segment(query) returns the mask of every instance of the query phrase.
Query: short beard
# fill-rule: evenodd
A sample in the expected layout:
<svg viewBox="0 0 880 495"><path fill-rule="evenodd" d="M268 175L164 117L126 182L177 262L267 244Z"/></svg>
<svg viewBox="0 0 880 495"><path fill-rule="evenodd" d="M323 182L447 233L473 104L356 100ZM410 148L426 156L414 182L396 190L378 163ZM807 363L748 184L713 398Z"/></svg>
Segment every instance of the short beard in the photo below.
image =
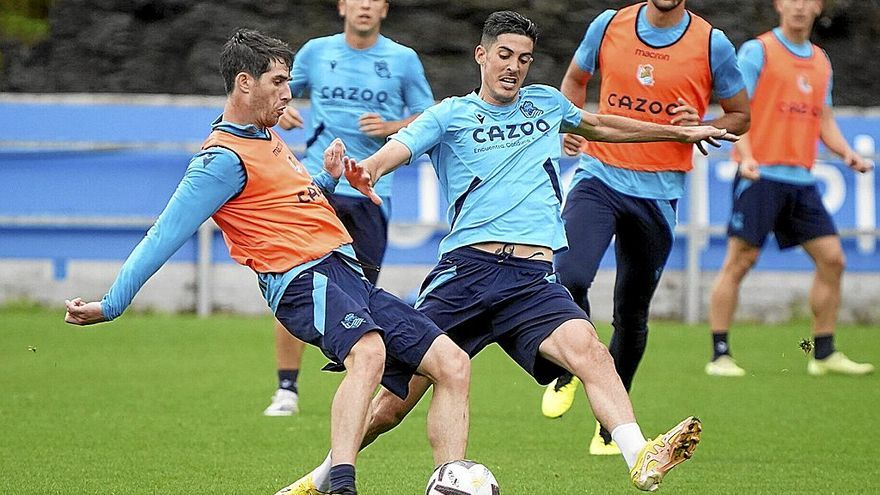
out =
<svg viewBox="0 0 880 495"><path fill-rule="evenodd" d="M660 11L665 13L675 9L676 8L683 3L684 0L679 0L676 4L670 7L663 6L659 5L658 4L657 2L653 2L654 6Z"/></svg>

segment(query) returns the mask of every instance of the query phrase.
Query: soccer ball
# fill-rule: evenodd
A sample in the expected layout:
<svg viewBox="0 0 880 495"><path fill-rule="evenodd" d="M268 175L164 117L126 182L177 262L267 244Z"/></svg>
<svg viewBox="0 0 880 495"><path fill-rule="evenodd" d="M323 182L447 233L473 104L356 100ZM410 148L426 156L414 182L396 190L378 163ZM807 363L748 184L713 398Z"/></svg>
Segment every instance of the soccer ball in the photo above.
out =
<svg viewBox="0 0 880 495"><path fill-rule="evenodd" d="M495 478L486 466L469 460L458 460L441 465L434 472L429 480L426 490L426 495L500 495L500 489Z"/></svg>

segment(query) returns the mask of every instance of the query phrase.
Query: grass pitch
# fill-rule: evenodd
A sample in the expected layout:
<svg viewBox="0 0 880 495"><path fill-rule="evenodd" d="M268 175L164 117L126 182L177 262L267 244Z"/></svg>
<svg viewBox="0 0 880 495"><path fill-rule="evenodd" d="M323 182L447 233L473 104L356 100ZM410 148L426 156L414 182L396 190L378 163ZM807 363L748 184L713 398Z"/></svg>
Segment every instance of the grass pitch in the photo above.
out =
<svg viewBox="0 0 880 495"><path fill-rule="evenodd" d="M302 413L290 418L268 418L260 415L275 387L271 319L222 316L201 320L194 317L130 314L113 323L83 328L63 324L62 312L19 308L0 311L0 494L270 494L322 461L329 443L328 407L340 376L317 371L326 360L313 348L307 351L300 381ZM807 324L772 327L737 325L732 334L733 353L750 374L741 380L707 377L702 371L711 349L706 328L655 322L647 352L631 395L644 433L652 437L692 413L704 421L704 438L693 459L670 474L660 490L678 494L880 493L876 460L880 451L880 437L875 420L880 403L879 378L811 377L806 374L806 358L797 343L810 335ZM540 414L541 389L494 346L474 360L469 457L489 465L498 479L504 494L633 494L622 459L590 457L585 450L595 425L582 391L569 414L558 420L545 420ZM367 495L420 494L433 466L425 434L424 402L402 425L363 453L358 464L359 491ZM876 328L845 326L840 328L837 345L854 359L880 363L880 335ZM607 343L607 324L599 327Z"/></svg>

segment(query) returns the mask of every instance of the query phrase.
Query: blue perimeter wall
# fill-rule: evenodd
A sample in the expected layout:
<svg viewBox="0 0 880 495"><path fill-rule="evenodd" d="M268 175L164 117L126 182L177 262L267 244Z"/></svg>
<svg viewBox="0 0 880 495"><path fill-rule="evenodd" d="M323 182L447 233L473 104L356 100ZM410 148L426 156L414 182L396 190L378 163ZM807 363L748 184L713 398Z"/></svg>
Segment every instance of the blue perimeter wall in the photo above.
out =
<svg viewBox="0 0 880 495"><path fill-rule="evenodd" d="M0 147L0 216L25 216L154 217L159 214L186 168L191 153L208 134L211 122L220 114L220 107L200 106L34 104L0 103L0 134L7 145ZM0 258L53 259L57 278L64 278L67 260L123 260L146 232L140 228L107 229L0 226ZM876 219L877 196L865 198L856 193L854 174L838 162L819 163L824 172L820 185L840 229L856 227L856 208L868 209ZM730 211L730 166L725 150L711 155L709 174L709 222L713 225L725 225ZM415 223L420 217L418 197L425 181L420 181L415 166L403 167L396 175L392 205L392 223ZM437 246L443 231L390 244L385 264L434 264L437 256ZM771 240L757 269L792 271L811 270L809 259L799 250L779 252ZM874 244L858 249L854 239L843 239L850 271L880 271L880 257ZM840 117L840 125L850 142L860 133L880 140L880 117ZM702 269L715 271L723 261L725 238L713 237L703 253ZM118 150L94 151L65 150L63 144L93 142L120 145ZM678 239L667 268L681 270L685 262L685 241ZM191 240L171 259L181 262L194 262L197 252L195 240ZM306 138L304 130L279 131L292 148L301 149ZM219 235L213 249L215 262L232 262ZM569 180L576 162L565 158L561 163L564 177ZM684 224L689 217L687 198L680 202L679 221ZM447 203L440 197L440 221L444 219ZM613 268L613 256L606 256L602 266ZM51 143L46 149L34 148L35 143ZM875 174L873 191L879 182ZM16 141L27 144L16 148ZM302 109L308 120L308 108Z"/></svg>

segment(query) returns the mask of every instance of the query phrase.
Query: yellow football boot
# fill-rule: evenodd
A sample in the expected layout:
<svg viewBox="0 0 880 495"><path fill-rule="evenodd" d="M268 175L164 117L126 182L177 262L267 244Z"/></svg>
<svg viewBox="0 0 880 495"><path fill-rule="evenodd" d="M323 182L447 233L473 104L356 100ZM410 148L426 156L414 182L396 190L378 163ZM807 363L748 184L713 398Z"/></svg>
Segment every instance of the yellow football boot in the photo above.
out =
<svg viewBox="0 0 880 495"><path fill-rule="evenodd" d="M318 490L313 481L312 474L310 473L291 484L277 491L275 495L326 495L326 493Z"/></svg>
<svg viewBox="0 0 880 495"><path fill-rule="evenodd" d="M542 412L544 416L551 419L560 417L568 411L571 407L580 381L576 376L572 376L571 381L557 388L557 379L550 383L545 389L542 400Z"/></svg>
<svg viewBox="0 0 880 495"><path fill-rule="evenodd" d="M699 442L702 428L700 420L694 417L688 417L665 434L653 440L648 441L639 453L636 462L630 472L632 482L635 487L644 491L656 491L664 476L673 468L691 457Z"/></svg>
<svg viewBox="0 0 880 495"><path fill-rule="evenodd" d="M874 372L874 365L867 363L858 363L851 360L841 352L836 351L824 359L819 359L811 358L808 364L808 374L815 376L820 376L828 374L857 375L865 375Z"/></svg>
<svg viewBox="0 0 880 495"><path fill-rule="evenodd" d="M621 452L616 443L612 440L608 443L606 443L604 438L600 434L601 425L597 422L595 432L590 444L589 451L590 455L620 455Z"/></svg>

